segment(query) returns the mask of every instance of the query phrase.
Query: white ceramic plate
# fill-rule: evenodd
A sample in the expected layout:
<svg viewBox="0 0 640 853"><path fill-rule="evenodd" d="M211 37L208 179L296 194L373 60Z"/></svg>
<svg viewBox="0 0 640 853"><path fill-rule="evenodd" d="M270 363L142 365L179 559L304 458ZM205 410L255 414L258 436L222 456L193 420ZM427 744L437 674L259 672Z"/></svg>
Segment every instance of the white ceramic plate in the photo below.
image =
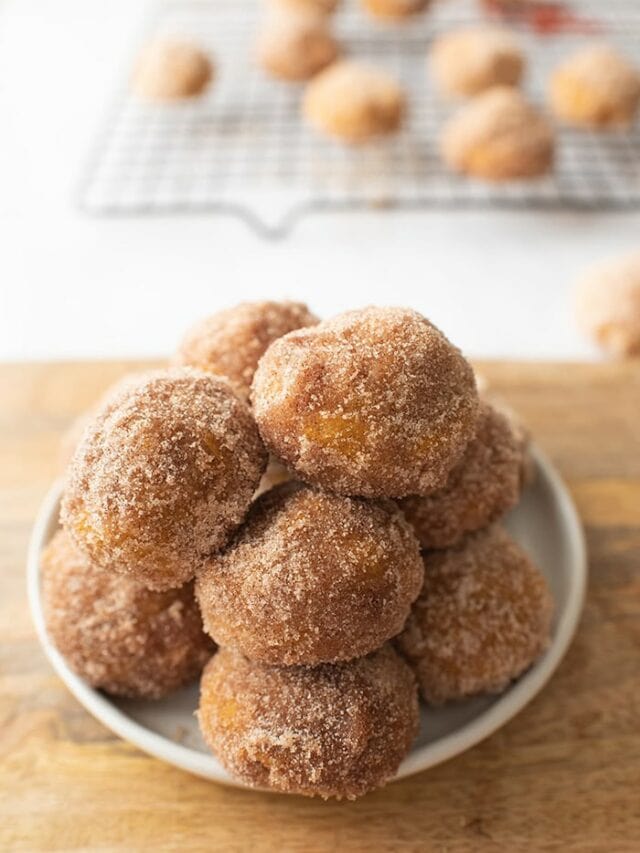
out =
<svg viewBox="0 0 640 853"><path fill-rule="evenodd" d="M538 564L549 582L556 605L552 641L546 653L531 669L500 696L486 696L437 709L422 708L420 732L410 754L402 764L396 777L400 779L436 765L468 749L501 727L524 707L543 687L565 654L576 628L583 605L586 580L586 557L583 533L576 511L567 490L552 465L539 451L535 450L536 480L526 491L520 504L507 519L507 527ZM45 498L34 527L28 553L28 586L30 606L40 642L54 669L80 703L110 730L156 757L197 775L229 785L239 785L208 751L200 736L194 715L198 700L197 684L158 702L115 699L91 688L69 668L48 637L43 617L38 556L57 528L61 487L57 483Z"/></svg>

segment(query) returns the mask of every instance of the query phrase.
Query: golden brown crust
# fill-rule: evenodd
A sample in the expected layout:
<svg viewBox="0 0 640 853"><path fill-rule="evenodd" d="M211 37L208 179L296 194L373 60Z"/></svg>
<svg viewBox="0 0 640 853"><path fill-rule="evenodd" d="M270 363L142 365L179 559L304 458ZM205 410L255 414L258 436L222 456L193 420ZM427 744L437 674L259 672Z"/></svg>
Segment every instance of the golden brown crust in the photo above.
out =
<svg viewBox="0 0 640 853"><path fill-rule="evenodd" d="M460 541L465 534L481 529L498 520L517 504L521 491L524 467L524 450L522 442L514 432L507 418L484 401L481 405L476 435L467 447L464 456L451 472L446 485L428 496L413 496L402 500L400 506L415 532L423 548L438 549L450 547Z"/></svg>
<svg viewBox="0 0 640 853"><path fill-rule="evenodd" d="M506 87L495 87L484 92L462 108L446 125L441 138L441 153L448 168L485 180L496 181L531 178L545 174L552 168L554 149L553 131L547 120L514 89Z"/></svg>
<svg viewBox="0 0 640 853"><path fill-rule="evenodd" d="M429 55L430 68L440 91L444 94L467 97L472 96L497 85L516 86L520 83L525 67L524 56L516 40L508 30L492 27L470 27L446 33L436 40Z"/></svg>
<svg viewBox="0 0 640 853"><path fill-rule="evenodd" d="M268 74L279 79L294 81L307 80L332 63L339 55L339 46L329 28L326 15L318 15L288 13L271 16L265 23L258 39L257 50L257 58L260 65Z"/></svg>
<svg viewBox="0 0 640 853"><path fill-rule="evenodd" d="M432 0L361 0L362 5L368 13L377 18L388 20L398 21L407 19L423 12L427 9Z"/></svg>
<svg viewBox="0 0 640 853"><path fill-rule="evenodd" d="M291 302L262 301L241 303L228 309L222 310L200 321L184 337L175 359L177 364L194 367L227 378L239 395L248 398L252 380L259 360L271 343L288 332L319 323L318 319L303 303Z"/></svg>
<svg viewBox="0 0 640 853"><path fill-rule="evenodd" d="M157 39L146 46L139 58L133 76L132 85L135 92L141 97L148 100L167 101L197 96L202 93L212 80L214 73L212 61L198 45L190 42L171 39Z"/></svg>
<svg viewBox="0 0 640 853"><path fill-rule="evenodd" d="M444 551L425 552L425 581L423 590L397 643L400 649L414 667L422 693L426 701L433 704L462 699L483 692L501 692L536 660L548 644L553 607L553 602L545 579L526 554L501 527L496 526L470 535L454 548Z"/></svg>
<svg viewBox="0 0 640 853"><path fill-rule="evenodd" d="M120 696L158 699L195 680L216 647L203 631L202 622L191 584L167 592L152 592L128 577L103 570L92 564L79 552L66 532L59 530L42 553L41 562L42 597L48 634L73 670L92 686Z"/></svg>
<svg viewBox="0 0 640 853"><path fill-rule="evenodd" d="M116 394L130 383L136 383L148 376L149 372L127 373L118 379L104 391L91 407L79 415L71 424L61 439L59 451L59 467L63 474L70 463L87 427L91 424L103 405L107 403L110 397Z"/></svg>
<svg viewBox="0 0 640 853"><path fill-rule="evenodd" d="M597 266L579 282L575 295L575 306L578 322L584 333L593 339L596 344L615 357L619 358L640 355L640 251Z"/></svg>
<svg viewBox="0 0 640 853"><path fill-rule="evenodd" d="M553 72L549 86L549 99L552 110L559 119L573 125L591 128L627 128L633 123L640 103L640 72L628 60L606 45L592 45L583 48L568 58Z"/></svg>
<svg viewBox="0 0 640 853"><path fill-rule="evenodd" d="M330 15L335 11L339 4L340 0L268 0L268 7L270 11L280 13L312 13L324 15Z"/></svg>
<svg viewBox="0 0 640 853"><path fill-rule="evenodd" d="M418 707L415 680L409 668L389 646L369 656L346 663L314 667L268 667L249 661L238 653L223 648L203 672L198 717L203 737L216 756L231 773L249 785L302 795L354 799L385 784L392 776L409 750L418 728Z"/></svg>
<svg viewBox="0 0 640 853"><path fill-rule="evenodd" d="M478 406L473 370L460 353L430 322L410 309L370 308L343 314L317 326L287 335L273 343L259 364L252 388L254 413L266 445L300 478L336 493L376 497L401 497L411 494L425 494L443 485L475 431Z"/></svg>
<svg viewBox="0 0 640 853"><path fill-rule="evenodd" d="M78 547L90 560L105 569L128 573L151 589L160 590L179 586L193 577L203 559L223 546L243 519L265 467L267 457L248 409L232 392L226 382L211 375L187 368L156 372L126 384L109 397L90 426L85 431L70 466L62 508L61 519Z"/></svg>
<svg viewBox="0 0 640 853"><path fill-rule="evenodd" d="M406 105L404 92L395 80L379 69L348 60L341 60L318 74L308 86L304 96L303 107L304 116L311 126L322 133L348 143L361 143L395 132L403 121Z"/></svg>
<svg viewBox="0 0 640 853"><path fill-rule="evenodd" d="M417 539L395 505L390 502L371 502L319 492L297 483L286 483L271 490L256 501L243 527L226 550L210 559L197 575L196 592L206 629L221 646L236 648L252 660L278 665L315 664L351 659L373 651L401 630L422 584L423 570Z"/></svg>

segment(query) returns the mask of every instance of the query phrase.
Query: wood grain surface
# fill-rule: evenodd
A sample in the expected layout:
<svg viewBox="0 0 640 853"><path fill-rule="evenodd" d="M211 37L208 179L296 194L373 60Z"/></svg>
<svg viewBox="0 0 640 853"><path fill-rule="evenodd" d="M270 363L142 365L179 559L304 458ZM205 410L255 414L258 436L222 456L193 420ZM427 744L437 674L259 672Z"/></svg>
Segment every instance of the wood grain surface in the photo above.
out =
<svg viewBox="0 0 640 853"><path fill-rule="evenodd" d="M566 478L586 526L590 556L590 575L587 604L575 643L551 683L515 720L477 747L443 765L352 803L332 803L229 789L191 777L144 754L113 736L83 711L50 669L36 641L27 610L24 563L29 530L39 503L57 469L59 438L76 415L91 404L108 383L136 365L119 363L0 366L0 849L27 851L90 850L341 851L639 851L640 842L640 364L601 365L483 364L480 369L523 417Z"/></svg>

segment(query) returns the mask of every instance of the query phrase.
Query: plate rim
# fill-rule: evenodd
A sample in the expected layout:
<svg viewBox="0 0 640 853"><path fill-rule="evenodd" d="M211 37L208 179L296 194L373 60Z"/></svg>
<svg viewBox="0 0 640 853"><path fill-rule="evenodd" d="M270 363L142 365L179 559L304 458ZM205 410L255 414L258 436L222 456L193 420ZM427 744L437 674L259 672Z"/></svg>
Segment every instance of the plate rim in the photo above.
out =
<svg viewBox="0 0 640 853"><path fill-rule="evenodd" d="M546 480L557 502L558 511L570 546L573 565L569 574L570 585L565 606L559 617L552 641L544 654L525 675L512 685L489 707L459 729L410 752L391 781L396 781L431 768L464 752L488 737L516 716L542 689L554 673L565 655L577 629L584 604L587 580L587 552L585 535L576 507L562 478L548 457L536 446L532 444L530 451L535 462L536 474ZM40 553L58 526L59 505L64 483L60 478L50 487L39 508L29 541L27 557L27 588L29 607L40 645L54 670L80 704L109 730L152 756L202 778L243 789L251 788L230 775L212 754L202 753L150 730L127 715L104 694L88 685L69 667L48 636L42 605L40 585Z"/></svg>

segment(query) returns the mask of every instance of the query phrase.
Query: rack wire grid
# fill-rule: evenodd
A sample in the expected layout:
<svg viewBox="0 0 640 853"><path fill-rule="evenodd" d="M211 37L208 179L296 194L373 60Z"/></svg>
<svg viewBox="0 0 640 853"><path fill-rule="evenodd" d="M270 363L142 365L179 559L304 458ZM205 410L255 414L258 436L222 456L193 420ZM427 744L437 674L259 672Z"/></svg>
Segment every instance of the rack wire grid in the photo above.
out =
<svg viewBox="0 0 640 853"><path fill-rule="evenodd" d="M381 207L408 209L459 208L593 208L617 210L640 209L640 130L602 133L558 128L557 162L553 174L542 179L490 185L448 173L438 157L438 138L443 124L455 106L438 99L426 72L425 59L431 41L443 31L483 20L478 2L451 0L437 4L429 13L402 25L381 24L369 18L356 0L345 0L334 24L345 54L387 69L406 87L410 107L405 127L390 139L354 148L325 139L306 126L299 111L303 86L270 80L254 62L254 41L261 19L260 0L170 0L157 5L144 37L160 35L193 38L215 57L218 73L214 84L204 96L173 104L148 104L135 97L124 82L79 186L79 204L85 211L100 215L222 212L239 215L264 236L283 236L306 212ZM521 27L518 33L529 60L525 91L542 106L548 75L559 59L594 37L572 32L540 35ZM598 34L632 57L640 54L640 4L635 0L610 0L606 3L589 1L575 5L582 18L596 22Z"/></svg>

